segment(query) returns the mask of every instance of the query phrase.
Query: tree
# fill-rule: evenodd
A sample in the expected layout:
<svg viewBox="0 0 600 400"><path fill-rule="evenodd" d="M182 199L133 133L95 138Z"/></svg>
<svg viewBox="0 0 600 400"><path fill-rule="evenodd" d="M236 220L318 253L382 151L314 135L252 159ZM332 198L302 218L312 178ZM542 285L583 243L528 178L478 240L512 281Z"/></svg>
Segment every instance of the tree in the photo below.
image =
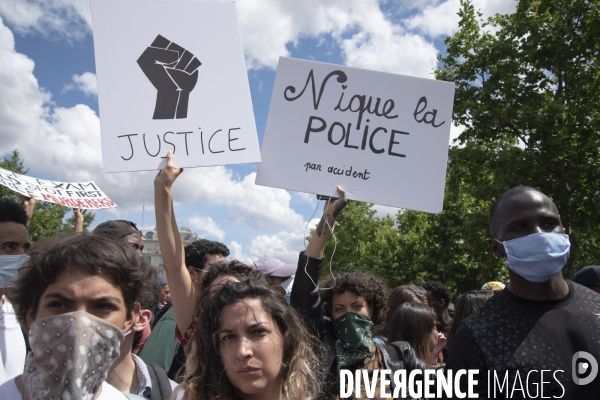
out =
<svg viewBox="0 0 600 400"><path fill-rule="evenodd" d="M467 127L458 139L463 148L453 152L450 165L461 165L456 176L466 188L468 194L478 201L490 201L509 188L521 184L533 186L552 197L561 213L561 218L572 243L571 258L567 266L567 276L588 263L596 263L600 245L597 230L600 220L600 204L597 200L600 176L600 70L598 65L600 24L599 5L598 1L570 0L521 0L514 14L496 16L485 21L477 17L470 1L462 0L460 30L452 37L446 38L447 54L439 57L440 64L436 78L456 82L454 121ZM473 216L483 221L481 214Z"/></svg>
<svg viewBox="0 0 600 400"><path fill-rule="evenodd" d="M72 216L65 221L65 217L68 213L69 209L60 205L41 201L36 199L36 203L35 210L30 223L29 230L29 237L30 241L35 242L41 239L50 237L67 232L72 232L74 228L74 216ZM17 150L15 149L11 154L0 161L0 167L20 174L26 175L29 170L26 170ZM0 186L0 198L9 198L21 203L21 196L17 193L12 191L6 187ZM86 230L93 221L95 215L91 213L86 213L84 217L84 230Z"/></svg>
<svg viewBox="0 0 600 400"><path fill-rule="evenodd" d="M338 242L332 266L334 270L359 269L374 271L384 277L393 286L433 279L442 281L457 294L474 289L491 280L507 280L506 267L489 252L489 212L492 202L507 189L519 185L534 186L554 199L572 244L571 257L564 272L567 277L584 265L599 263L600 239L597 229L600 224L600 203L597 199L600 192L600 70L598 65L600 28L599 2L579 0L521 0L515 13L482 20L469 0L461 0L459 29L455 35L446 39L446 55L440 55L436 78L456 83L453 121L466 127L456 145L450 148L443 213L436 215L407 210L399 213L395 220L375 218L371 205L350 206L339 216L336 231ZM326 257L331 256L332 242L326 249Z"/></svg>

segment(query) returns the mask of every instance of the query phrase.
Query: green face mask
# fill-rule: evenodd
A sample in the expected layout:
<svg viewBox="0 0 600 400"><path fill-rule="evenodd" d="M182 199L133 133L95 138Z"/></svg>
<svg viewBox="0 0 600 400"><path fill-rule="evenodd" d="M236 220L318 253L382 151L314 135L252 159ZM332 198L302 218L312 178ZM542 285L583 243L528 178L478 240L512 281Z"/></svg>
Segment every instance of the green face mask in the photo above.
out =
<svg viewBox="0 0 600 400"><path fill-rule="evenodd" d="M352 312L348 312L337 318L333 323L336 339L335 344L337 360L337 368L339 373L340 368L346 366L351 365L365 359L370 353L373 345L372 332L373 321L367 316Z"/></svg>

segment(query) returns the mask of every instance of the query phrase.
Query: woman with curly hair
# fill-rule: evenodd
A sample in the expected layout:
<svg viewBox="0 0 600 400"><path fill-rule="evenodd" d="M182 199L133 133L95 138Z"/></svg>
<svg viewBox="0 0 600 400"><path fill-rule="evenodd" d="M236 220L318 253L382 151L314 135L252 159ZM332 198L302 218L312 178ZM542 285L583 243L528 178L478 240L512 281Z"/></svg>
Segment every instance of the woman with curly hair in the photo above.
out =
<svg viewBox="0 0 600 400"><path fill-rule="evenodd" d="M261 281L250 279L243 282L226 281L202 307L200 317L203 322L195 330L193 351L189 353L185 380L176 391L177 398L185 400L236 399L280 399L301 400L314 397L319 391L321 366L317 351L319 347L317 339L308 333L299 316L287 303L284 298Z"/></svg>
<svg viewBox="0 0 600 400"><path fill-rule="evenodd" d="M365 272L346 272L334 274L316 287L322 267L325 245L336 217L347 203L345 192L338 187L340 199L327 200L322 218L314 232L305 252L300 254L296 276L292 290L291 303L303 315L313 331L325 346L324 390L326 398L337 399L340 393L340 375L342 370L349 370L354 377L355 370L398 369L424 369L428 367L416 358L410 346L404 342L395 343L391 346L375 343L373 339L373 327L383 322L386 316L388 288L384 281L377 277ZM380 382L376 382L375 398L379 398ZM364 386L360 392L366 395Z"/></svg>

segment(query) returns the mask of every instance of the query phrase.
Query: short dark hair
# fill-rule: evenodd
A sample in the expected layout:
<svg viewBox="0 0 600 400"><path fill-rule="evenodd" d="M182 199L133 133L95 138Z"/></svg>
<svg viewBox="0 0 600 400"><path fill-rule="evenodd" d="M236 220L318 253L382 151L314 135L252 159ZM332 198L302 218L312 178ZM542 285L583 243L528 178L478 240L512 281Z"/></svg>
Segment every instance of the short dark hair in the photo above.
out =
<svg viewBox="0 0 600 400"><path fill-rule="evenodd" d="M490 209L490 228L491 232L494 237L496 236L496 232L494 231L494 227L499 217L499 208L501 203L510 198L514 196L528 191L532 191L537 192L543 194L539 189L529 186L519 185L508 190L503 193L495 200Z"/></svg>
<svg viewBox="0 0 600 400"><path fill-rule="evenodd" d="M28 253L30 257L29 261L19 272L19 276L10 298L15 306L17 317L20 321L26 324L26 317L29 311L36 315L41 296L50 284L54 283L63 272L81 272L91 276L100 275L106 275L111 282L121 290L128 316L130 316L136 302L139 301L141 289L144 285L147 271L143 266L144 262L132 248L114 239L97 235L78 234L39 241Z"/></svg>
<svg viewBox="0 0 600 400"><path fill-rule="evenodd" d="M438 281L428 281L420 285L427 291L429 291L437 298L445 300L445 309L449 306L452 295L450 290L442 283Z"/></svg>
<svg viewBox="0 0 600 400"><path fill-rule="evenodd" d="M145 262L142 262L140 267L144 272L143 284L140 291L140 295L138 300L141 306L141 309L149 310L153 312L158 305L161 289L161 285L156 270L149 264Z"/></svg>
<svg viewBox="0 0 600 400"><path fill-rule="evenodd" d="M0 201L0 222L12 222L26 226L27 226L28 218L27 213L21 205L14 201L3 197Z"/></svg>
<svg viewBox="0 0 600 400"><path fill-rule="evenodd" d="M373 309L371 318L375 327L384 322L387 311L387 299L389 290L385 281L378 277L368 273L357 271L351 272L343 272L337 273L320 284L321 297L323 304L323 309L328 316L332 318L332 304L333 296L349 291L364 298L369 308Z"/></svg>
<svg viewBox="0 0 600 400"><path fill-rule="evenodd" d="M185 247L185 260L186 266L191 266L195 269L200 270L204 268L204 265L207 260L207 255L221 255L226 258L230 253L228 248L222 243L205 239L200 239L193 242Z"/></svg>
<svg viewBox="0 0 600 400"><path fill-rule="evenodd" d="M204 276L201 282L201 292L203 296L208 296L208 290L215 279L222 276L230 276L234 277L240 281L244 281L250 279L255 279L267 284L267 281L261 272L253 268L249 265L236 260L229 260L227 261L221 261L211 264Z"/></svg>
<svg viewBox="0 0 600 400"><path fill-rule="evenodd" d="M142 234L134 223L130 221L126 220L110 220L102 223L97 226L93 231L94 235L95 234L117 238L123 238L132 234L136 234L142 236Z"/></svg>

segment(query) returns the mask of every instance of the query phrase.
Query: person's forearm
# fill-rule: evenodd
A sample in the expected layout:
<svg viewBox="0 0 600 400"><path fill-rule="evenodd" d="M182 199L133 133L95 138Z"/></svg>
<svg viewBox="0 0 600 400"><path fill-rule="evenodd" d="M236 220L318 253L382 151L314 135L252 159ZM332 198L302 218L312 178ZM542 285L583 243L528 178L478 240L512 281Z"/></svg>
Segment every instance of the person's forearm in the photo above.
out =
<svg viewBox="0 0 600 400"><path fill-rule="evenodd" d="M328 238L329 238L331 230L330 229L333 225L335 221L331 216L328 220L329 220L329 224L326 224L324 219L321 220L316 228L313 233L309 243L306 248L305 253L306 256L314 258L321 258L324 256L324 252Z"/></svg>
<svg viewBox="0 0 600 400"><path fill-rule="evenodd" d="M155 206L157 234L165 271L172 292L171 296L176 322L181 333L185 332L193 320L195 307L195 291L193 283L185 265L183 245L179 233L175 218L170 188L159 186L155 188Z"/></svg>
<svg viewBox="0 0 600 400"><path fill-rule="evenodd" d="M35 197L32 195L28 198L24 196L22 196L24 209L27 215L27 219L26 226L28 229L34 212L36 201Z"/></svg>

